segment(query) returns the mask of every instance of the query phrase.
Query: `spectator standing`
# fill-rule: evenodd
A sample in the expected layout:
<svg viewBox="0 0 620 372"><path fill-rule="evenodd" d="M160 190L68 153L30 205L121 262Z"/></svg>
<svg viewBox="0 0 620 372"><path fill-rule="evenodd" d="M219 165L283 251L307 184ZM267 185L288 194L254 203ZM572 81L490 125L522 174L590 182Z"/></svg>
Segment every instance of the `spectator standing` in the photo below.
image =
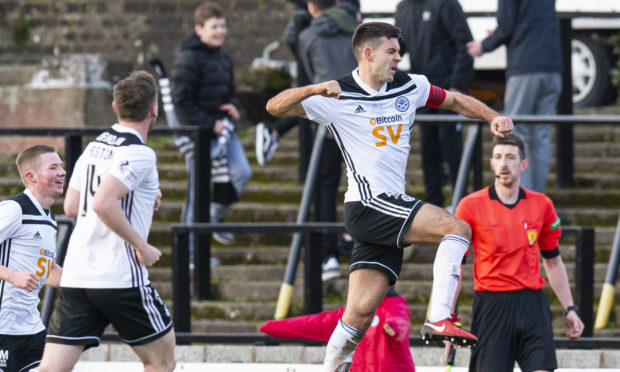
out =
<svg viewBox="0 0 620 372"><path fill-rule="evenodd" d="M313 83L318 83L343 77L355 68L357 64L351 45L353 33L359 24L356 18L343 9L339 8L337 0L308 0L307 4L308 10L313 18L308 28L304 29L299 36L299 58ZM334 139L332 134L328 134L324 140L316 182L315 205L315 220L319 222L337 222L337 198L342 170L342 157L338 145ZM324 259L322 267L322 279L326 281L340 276L338 256L338 237L336 233L324 233L321 238L324 251Z"/></svg>
<svg viewBox="0 0 620 372"><path fill-rule="evenodd" d="M541 193L520 187L520 177L529 164L525 156L524 144L519 137L513 134L508 134L501 138L495 138L490 164L495 176L493 185L468 195L458 204L455 215L464 220L471 226L473 236L472 243L474 255L474 296L472 329L481 341L473 348L470 363L470 372L512 372L516 360L523 371L552 371L557 368L552 327L552 317L547 299L541 288L547 283L540 275L540 253L550 285L563 307L569 329L567 336L573 339L580 337L584 327L573 301L566 271L559 250L559 239L561 235L560 220L550 199Z"/></svg>
<svg viewBox="0 0 620 372"><path fill-rule="evenodd" d="M173 73L173 99L181 124L203 126L212 130L213 136L211 141L212 159L213 200L211 204L210 215L211 222L222 222L226 213L245 189L251 177L251 169L245 155L243 147L234 130L234 122L240 118L239 109L234 80L233 62L227 53L221 50L227 34L226 18L220 6L210 2L204 2L194 12L194 30L181 46L181 53L175 63ZM233 244L234 234L227 232L215 232L212 237L222 244ZM188 199L188 204L185 208L186 213L190 211L192 201Z"/></svg>
<svg viewBox="0 0 620 372"><path fill-rule="evenodd" d="M401 55L409 52L411 73L425 75L431 84L447 88L452 91L466 93L474 76L473 60L467 53L467 43L473 40L468 26L466 16L457 0L403 0L398 4L395 14L395 25L403 30L403 42L401 46ZM450 184L454 186L458 172L462 150L462 125L458 123L437 125L433 123L423 123L419 125L423 175L425 186L425 201L441 207L445 203L442 190L445 181L444 164L448 165ZM427 107L423 107L417 112L421 114L451 114L451 111Z"/></svg>
<svg viewBox="0 0 620 372"><path fill-rule="evenodd" d="M270 162L279 146L279 138L283 136L289 131L296 126L301 119L293 117L287 118L280 118L268 125L261 122L257 124L255 147L257 162L259 166L263 166L267 163ZM288 0L295 6L293 14L287 23L284 33L284 38L287 45L295 57L297 64L297 86L303 86L310 83L310 79L300 59L298 52L298 41L301 31L308 27L312 18L307 9L307 4L306 0Z"/></svg>
<svg viewBox="0 0 620 372"><path fill-rule="evenodd" d="M50 208L58 196L62 195L66 173L62 166L62 161L54 148L43 145L36 145L19 152L16 163L22 181L26 187L24 191L0 203L0 281L2 289L0 296L0 348L3 371L26 371L39 365L45 344L46 330L37 308L39 301L38 293L44 284L53 287L58 287L63 269L55 262L57 226L56 219Z"/></svg>
<svg viewBox="0 0 620 372"><path fill-rule="evenodd" d="M498 25L494 32L482 41L473 41L468 44L468 52L474 58L491 51L505 43L507 49L506 90L504 101L504 110L506 115L553 115L562 89L562 64L559 31L555 7L555 0L499 0L497 14ZM517 124L514 132L524 140L526 154L530 160L530 167L523 172L520 184L525 188L544 193L551 162L551 124Z"/></svg>
<svg viewBox="0 0 620 372"><path fill-rule="evenodd" d="M307 71L308 61L303 61L298 49L300 33L308 27L313 17L308 10L308 4L306 0L288 0L296 6L294 12L286 27L284 34L285 41L294 55L298 64L298 71L297 86L303 86L309 84L313 79L311 72ZM279 144L279 139L299 123L299 118L292 117L288 118L280 118L268 125L262 122L257 124L256 135L256 155L258 164L262 166L271 161ZM330 11L328 15L334 19L332 23L337 22L338 32L346 31L353 23L351 16L355 19L357 25L361 20L360 5L358 0L340 0L334 6L332 1L317 3L323 7L335 6L348 13L351 17L344 15L338 11ZM341 56L343 51L332 50L330 52ZM318 31L324 34L326 30ZM324 23L321 28L326 28ZM329 32L323 36L329 36ZM316 58L321 56L312 56Z"/></svg>

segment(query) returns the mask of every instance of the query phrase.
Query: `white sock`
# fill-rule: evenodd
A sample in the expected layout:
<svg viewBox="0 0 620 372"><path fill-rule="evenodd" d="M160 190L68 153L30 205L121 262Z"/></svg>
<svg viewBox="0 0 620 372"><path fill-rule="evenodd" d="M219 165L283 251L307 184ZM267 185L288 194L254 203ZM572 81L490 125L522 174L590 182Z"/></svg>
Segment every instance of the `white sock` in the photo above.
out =
<svg viewBox="0 0 620 372"><path fill-rule="evenodd" d="M351 365L355 349L364 336L364 333L346 324L340 319L330 338L326 348L326 353L323 368L323 372L348 372Z"/></svg>
<svg viewBox="0 0 620 372"><path fill-rule="evenodd" d="M461 236L455 235L446 235L441 241L438 247L433 268L433 280L431 306L429 321L434 322L447 318L451 316L451 308L458 285L461 270L460 269L463 257L469 245L469 241Z"/></svg>

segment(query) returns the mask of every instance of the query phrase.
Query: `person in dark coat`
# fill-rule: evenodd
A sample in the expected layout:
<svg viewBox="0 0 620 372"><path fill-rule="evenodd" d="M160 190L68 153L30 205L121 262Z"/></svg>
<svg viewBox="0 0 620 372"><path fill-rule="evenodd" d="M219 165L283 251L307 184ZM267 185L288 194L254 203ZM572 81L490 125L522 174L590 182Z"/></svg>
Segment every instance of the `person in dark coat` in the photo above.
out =
<svg viewBox="0 0 620 372"><path fill-rule="evenodd" d="M395 25L402 29L403 41L401 45L401 55L408 52L410 60L410 73L426 75L431 84L444 87L457 92L466 93L474 76L473 59L468 55L466 44L473 39L464 12L457 0L402 0L397 6L395 17ZM423 175L425 184L425 201L443 207L444 199L442 190L445 178L444 163L448 165L450 182L454 186L458 172L462 149L462 137L461 124L454 123L438 125L432 124L420 124L420 139ZM426 107L417 111L421 114L451 114L448 111Z"/></svg>
<svg viewBox="0 0 620 372"><path fill-rule="evenodd" d="M356 10L354 4L346 3L350 7L344 8L338 7L338 0L307 0L308 12L314 17L308 27L302 31L299 37L298 53L304 69L311 78L312 83L318 83L342 77L350 73L357 67L357 62L353 53L352 44L352 35L359 23L355 16ZM337 199L342 170L342 159L341 150L331 134L327 134L325 138L321 154L316 186L317 190L315 198L315 221L320 222L337 222ZM334 233L326 233L321 235L324 255L322 270L322 280L326 281L339 277L340 273L338 257L338 236Z"/></svg>
<svg viewBox="0 0 620 372"><path fill-rule="evenodd" d="M181 124L203 126L212 130L211 156L213 160L212 179L214 183L214 194L210 212L211 222L221 222L225 214L246 187L251 177L251 169L244 153L243 147L234 131L234 121L240 118L238 102L235 89L233 63L229 55L222 50L227 31L225 18L221 8L217 4L206 2L197 8L194 14L195 29L183 43L180 55L174 64L173 81L173 100ZM212 235L219 243L230 244L235 240L231 233L219 232ZM194 201L188 199L189 206ZM185 208L188 213L193 208Z"/></svg>

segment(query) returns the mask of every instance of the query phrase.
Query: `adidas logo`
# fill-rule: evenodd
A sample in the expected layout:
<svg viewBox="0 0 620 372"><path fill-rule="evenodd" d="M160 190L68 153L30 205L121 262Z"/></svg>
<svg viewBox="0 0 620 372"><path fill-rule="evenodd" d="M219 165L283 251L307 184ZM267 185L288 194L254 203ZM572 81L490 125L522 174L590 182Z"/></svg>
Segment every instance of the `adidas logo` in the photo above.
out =
<svg viewBox="0 0 620 372"><path fill-rule="evenodd" d="M36 239L42 239L42 237L40 233L39 232L38 230L34 235L33 238Z"/></svg>
<svg viewBox="0 0 620 372"><path fill-rule="evenodd" d="M354 112L355 114L367 112L364 109L361 105L358 105L358 106L355 110Z"/></svg>

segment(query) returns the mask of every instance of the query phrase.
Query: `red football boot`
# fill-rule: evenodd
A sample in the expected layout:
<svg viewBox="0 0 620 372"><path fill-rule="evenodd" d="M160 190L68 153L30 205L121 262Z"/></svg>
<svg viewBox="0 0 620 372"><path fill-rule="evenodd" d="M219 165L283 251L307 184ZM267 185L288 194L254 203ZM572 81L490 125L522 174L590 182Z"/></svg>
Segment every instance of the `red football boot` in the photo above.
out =
<svg viewBox="0 0 620 372"><path fill-rule="evenodd" d="M467 332L460 328L460 324L457 322L461 319L454 315L451 317L435 322L426 321L421 330L422 339L426 341L449 341L458 346L464 346L468 347L475 346L478 342L477 337Z"/></svg>

